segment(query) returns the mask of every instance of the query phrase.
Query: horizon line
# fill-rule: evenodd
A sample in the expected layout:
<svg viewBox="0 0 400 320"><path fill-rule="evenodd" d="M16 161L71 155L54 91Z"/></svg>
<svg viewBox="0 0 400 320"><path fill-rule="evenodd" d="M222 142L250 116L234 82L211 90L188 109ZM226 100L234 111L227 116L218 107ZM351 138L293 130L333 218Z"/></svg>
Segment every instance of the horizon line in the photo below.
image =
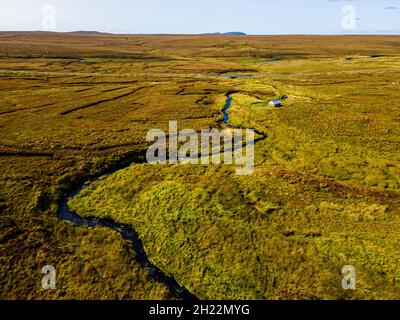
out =
<svg viewBox="0 0 400 320"><path fill-rule="evenodd" d="M260 34L248 34L244 32L237 31L225 32L185 33L118 33L106 31L86 30L60 31L46 30L0 30L0 33L42 33L65 34L98 35L121 35L128 36L126 35L139 36L209 36L234 36L238 37L253 36L400 36L400 30L392 32L383 30L373 33L368 33L368 31L356 33L296 33L282 33ZM244 33L242 34L232 34L234 33Z"/></svg>

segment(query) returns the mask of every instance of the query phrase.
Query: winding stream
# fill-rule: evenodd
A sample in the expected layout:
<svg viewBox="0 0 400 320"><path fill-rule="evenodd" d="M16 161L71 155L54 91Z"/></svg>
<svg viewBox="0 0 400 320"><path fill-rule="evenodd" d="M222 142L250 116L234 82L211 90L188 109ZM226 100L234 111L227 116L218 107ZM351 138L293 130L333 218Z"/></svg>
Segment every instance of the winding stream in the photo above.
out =
<svg viewBox="0 0 400 320"><path fill-rule="evenodd" d="M106 173L96 179L89 179L70 192L64 195L60 203L58 214L59 218L72 223L77 226L85 226L90 228L99 227L103 227L111 229L119 233L125 239L130 241L136 253L135 259L143 268L147 269L149 275L152 279L165 285L169 288L170 292L169 296L172 298L187 300L198 300L198 298L184 287L179 284L175 279L167 275L161 270L153 264L150 261L144 248L143 243L138 234L132 226L124 224L118 223L111 219L94 218L84 218L80 216L69 207L68 201L79 193L92 182L118 171L114 169ZM228 110L230 109L232 101L231 93L228 93L224 109L222 111L224 117L223 122L230 127ZM132 163L146 163L145 157L144 155L137 157L133 160L128 161L119 167L119 170L129 167ZM264 134L262 137L255 140L254 144L268 137Z"/></svg>
<svg viewBox="0 0 400 320"><path fill-rule="evenodd" d="M229 116L228 112L231 107L232 102L232 98L230 94L229 93L226 95L227 99L224 109L222 110L223 116L223 121L225 125L230 126L229 120Z"/></svg>
<svg viewBox="0 0 400 320"><path fill-rule="evenodd" d="M59 210L59 217L63 220L69 221L77 226L85 226L90 228L99 227L103 227L111 229L121 234L124 239L130 241L136 254L135 259L140 265L148 271L150 278L167 286L170 290L169 297L172 298L187 300L199 300L184 287L179 285L175 279L166 275L161 270L151 263L144 249L143 243L138 234L130 225L122 224L116 222L110 219L90 218L83 218L71 210L68 205L68 200L78 194L85 187L81 186L65 196L61 203Z"/></svg>

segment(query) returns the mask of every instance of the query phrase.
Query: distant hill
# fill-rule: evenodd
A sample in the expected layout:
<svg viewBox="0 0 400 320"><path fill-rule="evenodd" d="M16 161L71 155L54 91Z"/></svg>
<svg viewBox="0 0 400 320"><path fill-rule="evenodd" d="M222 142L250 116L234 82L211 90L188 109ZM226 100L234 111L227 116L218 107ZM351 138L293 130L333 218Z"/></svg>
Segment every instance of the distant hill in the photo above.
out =
<svg viewBox="0 0 400 320"><path fill-rule="evenodd" d="M110 33L101 32L97 31L74 31L72 32L67 32L70 34L74 34L91 35L105 35Z"/></svg>
<svg viewBox="0 0 400 320"><path fill-rule="evenodd" d="M73 31L71 32L66 32L69 34L88 35L110 35L111 33L95 31ZM217 32L213 33L205 33L201 35L229 35L240 36L244 36L248 34L241 32L228 32L224 33Z"/></svg>
<svg viewBox="0 0 400 320"><path fill-rule="evenodd" d="M218 32L214 33L206 33L202 35L231 35L244 36L248 34L241 32L229 32L223 33Z"/></svg>

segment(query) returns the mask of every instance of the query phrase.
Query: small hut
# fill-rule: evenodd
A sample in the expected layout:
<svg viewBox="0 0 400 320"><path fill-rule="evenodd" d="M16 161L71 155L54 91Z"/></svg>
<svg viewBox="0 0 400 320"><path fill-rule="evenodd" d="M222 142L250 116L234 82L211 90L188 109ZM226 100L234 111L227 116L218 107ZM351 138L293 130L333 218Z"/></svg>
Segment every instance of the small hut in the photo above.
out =
<svg viewBox="0 0 400 320"><path fill-rule="evenodd" d="M282 107L282 101L280 100L274 100L270 101L268 105L272 107L278 108Z"/></svg>

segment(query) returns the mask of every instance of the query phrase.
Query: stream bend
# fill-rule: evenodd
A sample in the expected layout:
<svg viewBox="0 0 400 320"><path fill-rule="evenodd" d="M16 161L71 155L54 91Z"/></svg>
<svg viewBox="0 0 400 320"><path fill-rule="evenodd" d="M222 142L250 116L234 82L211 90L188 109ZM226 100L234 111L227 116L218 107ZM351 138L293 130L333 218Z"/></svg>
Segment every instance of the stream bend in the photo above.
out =
<svg viewBox="0 0 400 320"><path fill-rule="evenodd" d="M116 169L109 170L109 172L95 178L89 179L80 184L81 185L68 193L64 194L59 206L58 217L63 220L67 221L77 226L85 226L90 228L101 227L107 228L118 232L123 238L131 243L136 253L135 259L141 266L147 270L150 277L154 280L167 286L170 292L168 297L185 300L199 300L196 296L179 283L173 278L167 275L155 265L151 263L144 248L143 243L135 229L129 225L118 223L111 219L95 218L85 218L80 216L69 207L68 201L82 191L87 186L100 178L111 174L119 170L125 169L134 163L146 163L144 152L140 156L125 162ZM231 93L228 93L224 109L221 111L224 117L223 121L225 125L230 126L228 110L230 109L232 101ZM254 144L267 138L264 133L262 137L255 140Z"/></svg>

